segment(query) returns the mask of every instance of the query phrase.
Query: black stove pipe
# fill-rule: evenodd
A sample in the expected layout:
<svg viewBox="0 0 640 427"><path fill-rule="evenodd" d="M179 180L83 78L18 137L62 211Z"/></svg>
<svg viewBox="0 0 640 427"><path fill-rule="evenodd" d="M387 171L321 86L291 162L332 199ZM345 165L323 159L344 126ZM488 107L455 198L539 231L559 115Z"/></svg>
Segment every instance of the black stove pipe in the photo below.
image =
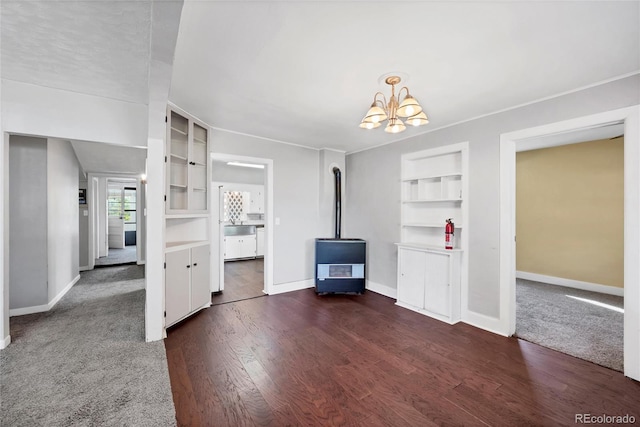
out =
<svg viewBox="0 0 640 427"><path fill-rule="evenodd" d="M335 224L335 238L340 240L341 236L341 172L338 167L334 167L333 171L335 179L335 211L336 215Z"/></svg>

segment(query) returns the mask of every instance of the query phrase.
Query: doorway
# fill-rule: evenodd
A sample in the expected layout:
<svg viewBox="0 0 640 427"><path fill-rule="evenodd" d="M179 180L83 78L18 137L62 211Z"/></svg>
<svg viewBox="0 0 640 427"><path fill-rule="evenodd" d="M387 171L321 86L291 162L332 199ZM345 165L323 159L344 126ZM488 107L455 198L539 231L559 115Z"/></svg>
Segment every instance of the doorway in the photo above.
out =
<svg viewBox="0 0 640 427"><path fill-rule="evenodd" d="M95 266L100 267L117 265L136 264L137 260L137 191L135 179L115 178L107 178L107 213L108 223L107 256L96 259Z"/></svg>
<svg viewBox="0 0 640 427"><path fill-rule="evenodd" d="M272 204L273 184L273 160L267 159L213 153L211 157L213 187L218 189L211 201L212 223L218 225L212 227L212 242L218 242L212 245L212 304L217 304L262 296L270 293L273 282L273 208Z"/></svg>
<svg viewBox="0 0 640 427"><path fill-rule="evenodd" d="M499 329L506 335L510 336L515 333L516 321L516 306L515 283L516 278L515 251L515 152L524 148L542 148L540 137L562 136L570 132L576 133L580 131L586 132L609 125L623 123L625 139L624 146L624 268L624 375L640 381L640 310L640 265L636 262L640 255L640 175L638 165L640 161L640 107L634 106L513 132L501 135L500 150L500 322ZM550 139L546 140L547 147L557 145Z"/></svg>
<svg viewBox="0 0 640 427"><path fill-rule="evenodd" d="M574 140L571 133L564 134L570 143L545 148L516 152L516 337L623 372L623 294L624 252L623 248L624 166L623 126L619 124L599 128L588 136L589 141Z"/></svg>

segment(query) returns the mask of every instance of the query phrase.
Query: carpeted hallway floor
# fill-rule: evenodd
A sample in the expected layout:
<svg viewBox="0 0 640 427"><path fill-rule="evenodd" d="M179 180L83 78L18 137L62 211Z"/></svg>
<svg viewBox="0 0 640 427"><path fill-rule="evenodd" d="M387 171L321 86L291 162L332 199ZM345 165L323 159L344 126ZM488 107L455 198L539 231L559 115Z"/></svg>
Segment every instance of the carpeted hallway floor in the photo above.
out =
<svg viewBox="0 0 640 427"><path fill-rule="evenodd" d="M623 371L623 298L616 296L546 284L517 278L516 283L516 334L519 338L581 358L618 371Z"/></svg>
<svg viewBox="0 0 640 427"><path fill-rule="evenodd" d="M10 321L12 343L0 353L0 425L5 426L175 426L175 414L168 373L164 342L144 343L144 313L145 295L143 275L144 266L125 266L98 269L82 273L80 280L53 309L45 313L13 317Z"/></svg>

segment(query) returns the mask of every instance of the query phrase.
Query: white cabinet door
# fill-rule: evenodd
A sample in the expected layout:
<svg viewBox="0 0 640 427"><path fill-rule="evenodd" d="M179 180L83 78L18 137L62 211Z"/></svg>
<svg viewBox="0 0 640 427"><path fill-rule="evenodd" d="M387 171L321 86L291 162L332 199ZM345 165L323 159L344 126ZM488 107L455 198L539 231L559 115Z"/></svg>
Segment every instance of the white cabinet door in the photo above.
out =
<svg viewBox="0 0 640 427"><path fill-rule="evenodd" d="M210 284L210 254L209 245L203 245L191 249L191 311L195 310L211 301Z"/></svg>
<svg viewBox="0 0 640 427"><path fill-rule="evenodd" d="M399 251L399 264L398 293L397 297L400 302L419 308L423 308L425 296L425 254L424 252L401 248Z"/></svg>
<svg viewBox="0 0 640 427"><path fill-rule="evenodd" d="M265 237L264 229L265 228L261 227L257 229L256 240L256 256L264 256L264 235Z"/></svg>
<svg viewBox="0 0 640 427"><path fill-rule="evenodd" d="M430 312L449 317L451 314L450 306L451 306L450 300L451 296L450 287L450 278L449 269L450 255L428 252L425 253L426 265L425 296L424 294L424 308Z"/></svg>
<svg viewBox="0 0 640 427"><path fill-rule="evenodd" d="M224 260L233 259L255 257L256 255L256 235L246 235L244 236L229 236L225 237L225 253Z"/></svg>
<svg viewBox="0 0 640 427"><path fill-rule="evenodd" d="M225 249L224 258L225 260L230 259L240 258L242 253L241 236L228 236L224 238L225 244Z"/></svg>
<svg viewBox="0 0 640 427"><path fill-rule="evenodd" d="M166 187L166 213L170 214L183 213L202 213L208 211L208 182L209 178L208 165L208 127L203 123L196 122L195 118L175 112L169 108L167 112L167 144L165 161L167 182Z"/></svg>
<svg viewBox="0 0 640 427"><path fill-rule="evenodd" d="M180 251L166 253L165 258L166 263L165 284L165 298L166 324L171 324L188 314L190 310L190 253L188 248Z"/></svg>
<svg viewBox="0 0 640 427"><path fill-rule="evenodd" d="M241 258L247 258L256 256L256 248L257 244L256 239L256 235L249 236L242 236L241 243Z"/></svg>
<svg viewBox="0 0 640 427"><path fill-rule="evenodd" d="M265 191L261 190L251 192L250 197L250 205L249 212L254 213L264 213L264 192Z"/></svg>

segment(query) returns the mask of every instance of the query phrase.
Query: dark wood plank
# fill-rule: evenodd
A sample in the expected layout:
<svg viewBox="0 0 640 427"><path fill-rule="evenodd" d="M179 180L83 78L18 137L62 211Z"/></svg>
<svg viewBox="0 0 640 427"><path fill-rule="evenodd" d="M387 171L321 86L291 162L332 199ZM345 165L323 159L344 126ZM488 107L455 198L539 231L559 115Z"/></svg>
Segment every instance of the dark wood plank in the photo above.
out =
<svg viewBox="0 0 640 427"><path fill-rule="evenodd" d="M251 299L212 307L169 329L166 345L174 399L179 425L235 425L314 426L337 425L371 426L444 425L572 425L576 413L620 415L629 414L640 420L640 384L624 377L621 373L514 338L506 338L463 324L449 325L396 306L393 300L371 292L358 296L334 295L318 297L311 289L287 294Z"/></svg>
<svg viewBox="0 0 640 427"><path fill-rule="evenodd" d="M212 304L215 305L263 296L265 295L263 291L264 287L264 262L263 258L247 259L249 260L228 261L224 263L225 284L223 291L212 294Z"/></svg>

